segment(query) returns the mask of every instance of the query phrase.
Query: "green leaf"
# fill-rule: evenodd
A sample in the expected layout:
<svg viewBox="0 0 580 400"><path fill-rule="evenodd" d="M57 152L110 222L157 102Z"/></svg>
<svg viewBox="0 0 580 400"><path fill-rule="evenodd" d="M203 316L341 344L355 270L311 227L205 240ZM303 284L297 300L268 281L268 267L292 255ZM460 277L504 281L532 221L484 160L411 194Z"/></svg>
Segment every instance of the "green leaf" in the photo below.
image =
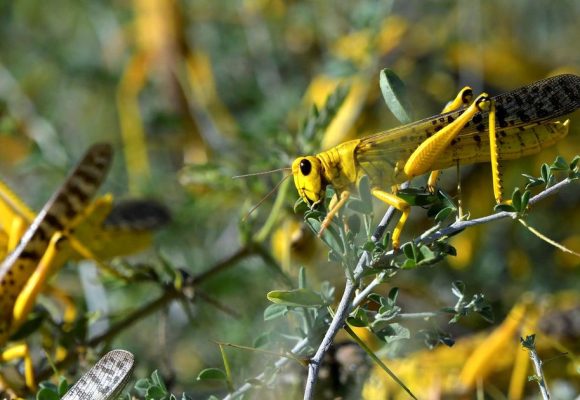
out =
<svg viewBox="0 0 580 400"><path fill-rule="evenodd" d="M407 95L405 86L403 82L392 70L385 68L380 73L380 79L379 79L381 91L386 104L389 109L393 114L403 125L413 121L411 107Z"/></svg>
<svg viewBox="0 0 580 400"><path fill-rule="evenodd" d="M454 201L445 191L439 190L437 194L440 196L443 201L444 204L449 207L455 210L457 207Z"/></svg>
<svg viewBox="0 0 580 400"><path fill-rule="evenodd" d="M438 199L437 195L428 192L422 189L412 188L407 188L401 190L397 192L397 196L404 200L412 206L429 206L436 203L440 199Z"/></svg>
<svg viewBox="0 0 580 400"><path fill-rule="evenodd" d="M327 246L338 254L343 254L344 250L341 243L340 237L338 233L332 225L325 229L321 237L323 241L327 244ZM319 233L322 225L320 221L316 219L312 218L306 218L306 224L317 234Z"/></svg>
<svg viewBox="0 0 580 400"><path fill-rule="evenodd" d="M399 340L410 339L410 330L398 323L391 323L382 328L380 331L376 332L376 336L387 343L391 343Z"/></svg>
<svg viewBox="0 0 580 400"><path fill-rule="evenodd" d="M435 217L435 221L438 222L442 222L448 218L450 214L451 214L455 211L454 209L450 207L446 207L439 211Z"/></svg>
<svg viewBox="0 0 580 400"><path fill-rule="evenodd" d="M402 248L404 255L410 260L416 260L416 251L415 246L413 242L411 242L406 244L402 247Z"/></svg>
<svg viewBox="0 0 580 400"><path fill-rule="evenodd" d="M400 266L401 269L413 269L417 267L417 263L413 260L411 259L406 259Z"/></svg>
<svg viewBox="0 0 580 400"><path fill-rule="evenodd" d="M532 193L528 190L526 190L522 196L521 203L521 212L526 211L529 201L531 194Z"/></svg>
<svg viewBox="0 0 580 400"><path fill-rule="evenodd" d="M59 377L59 381L57 393L62 397L69 389L69 385L65 377L61 376Z"/></svg>
<svg viewBox="0 0 580 400"><path fill-rule="evenodd" d="M294 204L293 209L296 214L303 214L310 209L308 205L302 198L303 197L299 197Z"/></svg>
<svg viewBox="0 0 580 400"><path fill-rule="evenodd" d="M494 211L497 212L503 212L501 211L508 212L517 212L517 211L512 205L508 204L498 204L494 207Z"/></svg>
<svg viewBox="0 0 580 400"><path fill-rule="evenodd" d="M557 156L555 160L551 166L550 165L550 170L555 171L553 170L561 171L568 170L568 165L562 156Z"/></svg>
<svg viewBox="0 0 580 400"><path fill-rule="evenodd" d="M151 386L147 391L145 397L146 395L146 400L165 400L168 395L168 394L162 387L158 386Z"/></svg>
<svg viewBox="0 0 580 400"><path fill-rule="evenodd" d="M399 288L397 287L393 287L389 292L387 296L391 303L391 304L395 304L397 300L399 292Z"/></svg>
<svg viewBox="0 0 580 400"><path fill-rule="evenodd" d="M346 320L348 324L354 327L367 327L365 326L369 325L360 319L350 316Z"/></svg>
<svg viewBox="0 0 580 400"><path fill-rule="evenodd" d="M39 400L58 400L60 399L59 395L55 392L47 388L42 388L37 392L36 399Z"/></svg>
<svg viewBox="0 0 580 400"><path fill-rule="evenodd" d="M546 187L549 187L552 183L554 179L554 177L552 171L548 165L549 164L544 163L541 168L541 176L543 180L545 183Z"/></svg>
<svg viewBox="0 0 580 400"><path fill-rule="evenodd" d="M268 300L274 303L288 306L305 307L318 307L324 305L322 297L317 293L309 289L302 288L304 289L280 290L270 291L267 295Z"/></svg>
<svg viewBox="0 0 580 400"><path fill-rule="evenodd" d="M151 385L151 383L148 378L144 378L137 380L137 381L134 386L135 389L141 393L144 394L146 391Z"/></svg>
<svg viewBox="0 0 580 400"><path fill-rule="evenodd" d="M535 334L531 334L533 335L527 335L525 339L524 339L520 337L520 341L523 347L527 349L528 350L535 350Z"/></svg>
<svg viewBox="0 0 580 400"><path fill-rule="evenodd" d="M369 300L372 301L377 304L381 305L383 297L380 295L376 293L372 293L367 296L368 301Z"/></svg>
<svg viewBox="0 0 580 400"><path fill-rule="evenodd" d="M367 314L363 309L359 307L354 314L354 317L358 320L363 322L364 326L368 326L369 322Z"/></svg>
<svg viewBox="0 0 580 400"><path fill-rule="evenodd" d="M227 378L226 373L222 370L218 368L206 368L199 373L197 377L198 382L199 381L204 380L220 380L224 381L228 379Z"/></svg>
<svg viewBox="0 0 580 400"><path fill-rule="evenodd" d="M376 247L377 246L375 242L368 240L370 241L365 242L363 246L362 247L363 250L370 252L374 251Z"/></svg>
<svg viewBox="0 0 580 400"><path fill-rule="evenodd" d="M439 255L437 255L428 247L424 245L421 245L418 250L419 250L418 256L417 256L419 263L419 265L427 265L439 260Z"/></svg>
<svg viewBox="0 0 580 400"><path fill-rule="evenodd" d="M522 174L527 180L526 184L525 189L529 189L535 187L540 186L545 184L545 181L541 178L537 178L527 174Z"/></svg>
<svg viewBox="0 0 580 400"><path fill-rule="evenodd" d="M570 170L575 170L577 165L580 161L580 155L576 155L571 162L569 166Z"/></svg>
<svg viewBox="0 0 580 400"><path fill-rule="evenodd" d="M266 321L275 319L281 317L285 316L288 312L288 307L284 305L278 304L270 304L264 311L264 320Z"/></svg>
<svg viewBox="0 0 580 400"><path fill-rule="evenodd" d="M165 392L167 392L167 389L163 380L159 374L158 370L155 370L151 375L151 381L152 381L154 385L158 386Z"/></svg>
<svg viewBox="0 0 580 400"><path fill-rule="evenodd" d="M517 187L516 187L513 192L512 197L512 205L516 212L521 212L521 193L519 188Z"/></svg>

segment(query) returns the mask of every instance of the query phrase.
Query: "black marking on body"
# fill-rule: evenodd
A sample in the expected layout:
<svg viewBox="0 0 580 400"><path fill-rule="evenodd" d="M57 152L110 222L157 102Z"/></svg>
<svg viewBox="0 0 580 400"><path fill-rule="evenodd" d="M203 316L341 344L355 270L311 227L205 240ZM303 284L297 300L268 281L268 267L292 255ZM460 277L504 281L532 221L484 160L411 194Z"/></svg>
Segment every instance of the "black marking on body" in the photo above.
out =
<svg viewBox="0 0 580 400"><path fill-rule="evenodd" d="M522 122L527 123L531 120L530 116L523 110L518 110L516 113L516 115Z"/></svg>
<svg viewBox="0 0 580 400"><path fill-rule="evenodd" d="M40 258L40 254L38 252L31 250L24 250L26 251L22 251L22 252L20 255L21 260L35 260Z"/></svg>
<svg viewBox="0 0 580 400"><path fill-rule="evenodd" d="M64 227L63 223L61 223L61 222L57 216L50 213L47 213L44 218L44 223L48 224L53 231L59 231L63 229Z"/></svg>

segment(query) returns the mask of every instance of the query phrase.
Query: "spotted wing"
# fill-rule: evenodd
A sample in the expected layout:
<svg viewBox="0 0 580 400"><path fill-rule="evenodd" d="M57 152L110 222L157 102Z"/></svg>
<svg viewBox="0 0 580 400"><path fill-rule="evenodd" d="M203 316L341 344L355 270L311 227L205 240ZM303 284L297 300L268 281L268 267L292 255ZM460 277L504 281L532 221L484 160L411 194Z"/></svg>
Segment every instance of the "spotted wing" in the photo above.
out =
<svg viewBox="0 0 580 400"><path fill-rule="evenodd" d="M124 350L112 350L106 354L86 373L78 380L62 398L62 400L111 400L116 398L123 388L129 379L134 365L134 357L132 353Z"/></svg>
<svg viewBox="0 0 580 400"><path fill-rule="evenodd" d="M496 105L496 122L499 138L500 156L504 159L517 158L525 155L539 152L541 148L551 145L567 133L567 128L552 120L575 111L580 107L580 77L575 75L561 75L545 79L500 95L493 97ZM393 169L397 162L404 163L416 148L426 139L456 119L464 110L463 109L436 116L363 138L354 156L363 168L367 168L370 176L377 170ZM434 170L453 166L457 160L462 164L489 161L488 111L475 114L471 121L463 128L456 139L433 166Z"/></svg>

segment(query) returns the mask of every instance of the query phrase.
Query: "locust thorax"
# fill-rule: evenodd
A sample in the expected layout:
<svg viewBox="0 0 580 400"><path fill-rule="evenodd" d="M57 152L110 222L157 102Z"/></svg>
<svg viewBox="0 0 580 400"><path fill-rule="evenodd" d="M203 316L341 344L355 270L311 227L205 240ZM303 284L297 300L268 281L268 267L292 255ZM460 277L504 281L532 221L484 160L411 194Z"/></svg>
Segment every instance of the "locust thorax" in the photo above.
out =
<svg viewBox="0 0 580 400"><path fill-rule="evenodd" d="M292 165L292 173L294 177L294 182L297 190L300 196L307 204L311 206L318 203L323 199L325 192L325 186L323 183L322 166L320 160L312 156L308 156L306 157L300 157L295 160Z"/></svg>

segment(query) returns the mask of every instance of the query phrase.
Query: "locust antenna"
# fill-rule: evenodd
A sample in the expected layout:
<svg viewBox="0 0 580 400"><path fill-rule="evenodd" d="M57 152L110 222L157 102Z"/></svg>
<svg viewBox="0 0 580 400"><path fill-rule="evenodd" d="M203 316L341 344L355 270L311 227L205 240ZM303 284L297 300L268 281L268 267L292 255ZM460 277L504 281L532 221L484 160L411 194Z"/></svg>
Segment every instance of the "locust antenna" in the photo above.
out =
<svg viewBox="0 0 580 400"><path fill-rule="evenodd" d="M292 176L292 174L288 174L290 175L287 175L276 184L272 190L268 193L255 205L254 205L242 219L244 223L252 213L267 199L274 193L285 180L291 176ZM282 170L286 170L290 168L285 168L283 169L279 169ZM268 172L272 172L274 171L270 171Z"/></svg>
<svg viewBox="0 0 580 400"><path fill-rule="evenodd" d="M252 173L248 174L233 176L232 179L237 179L249 177L254 176L264 175L276 172L287 171L291 171L291 167L282 167L284 168L280 168L268 171ZM276 184L276 188L282 183L285 178L277 185ZM271 194L270 193L266 196L266 197Z"/></svg>

